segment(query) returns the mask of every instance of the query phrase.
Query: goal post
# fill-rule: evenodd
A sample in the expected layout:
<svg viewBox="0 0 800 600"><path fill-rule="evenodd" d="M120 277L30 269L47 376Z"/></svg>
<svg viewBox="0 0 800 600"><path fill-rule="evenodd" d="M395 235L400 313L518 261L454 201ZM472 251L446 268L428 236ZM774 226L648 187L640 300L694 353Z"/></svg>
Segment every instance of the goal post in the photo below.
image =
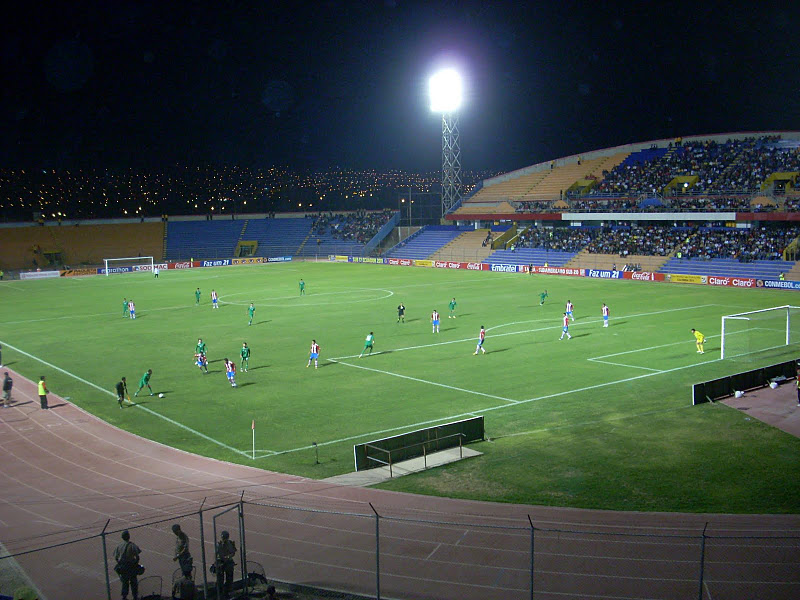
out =
<svg viewBox="0 0 800 600"><path fill-rule="evenodd" d="M800 307L787 305L722 316L721 341L721 358L726 359L742 356L777 348L800 342Z"/></svg>
<svg viewBox="0 0 800 600"><path fill-rule="evenodd" d="M140 257L104 258L104 273L107 277L111 274L141 271L147 271L152 272L154 267L154 260L152 256Z"/></svg>

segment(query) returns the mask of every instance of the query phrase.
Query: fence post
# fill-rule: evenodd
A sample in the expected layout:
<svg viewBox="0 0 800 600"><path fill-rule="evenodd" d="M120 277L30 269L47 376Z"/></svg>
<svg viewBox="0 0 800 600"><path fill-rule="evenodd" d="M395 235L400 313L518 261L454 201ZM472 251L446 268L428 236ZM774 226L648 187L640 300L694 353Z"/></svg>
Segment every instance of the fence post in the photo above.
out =
<svg viewBox="0 0 800 600"><path fill-rule="evenodd" d="M243 490L240 497L239 506L239 517L240 551L240 558L243 583L243 587L247 590L247 585L248 573L246 563L247 556L246 549L244 518L244 504L243 500L244 490Z"/></svg>
<svg viewBox="0 0 800 600"><path fill-rule="evenodd" d="M203 520L203 507L207 498L204 498L198 512L199 518L200 536L201 559L203 574L203 582L204 588L203 587L204 598L208 593L207 568L206 562L204 529Z"/></svg>
<svg viewBox="0 0 800 600"><path fill-rule="evenodd" d="M380 516L375 509L371 502L369 505L375 514L376 519L375 524L376 522L376 600L380 600L381 597L380 592L380 543L379 522Z"/></svg>
<svg viewBox="0 0 800 600"><path fill-rule="evenodd" d="M530 583L529 581L530 589L530 599L533 600L534 596L534 578L535 552L534 554L535 546L535 528L532 522L530 515L527 515L529 522L531 530L530 537Z"/></svg>
<svg viewBox="0 0 800 600"><path fill-rule="evenodd" d="M102 544L103 546L104 570L106 584L107 596L107 600L111 600L111 593L110 580L108 570L108 559L106 543L106 530L110 522L110 519L108 519L101 533Z"/></svg>
<svg viewBox="0 0 800 600"><path fill-rule="evenodd" d="M706 533L708 522L706 522L702 533L701 544L700 566L699 577L698 600L702 600L703 596L704 572L704 560L706 537Z"/></svg>

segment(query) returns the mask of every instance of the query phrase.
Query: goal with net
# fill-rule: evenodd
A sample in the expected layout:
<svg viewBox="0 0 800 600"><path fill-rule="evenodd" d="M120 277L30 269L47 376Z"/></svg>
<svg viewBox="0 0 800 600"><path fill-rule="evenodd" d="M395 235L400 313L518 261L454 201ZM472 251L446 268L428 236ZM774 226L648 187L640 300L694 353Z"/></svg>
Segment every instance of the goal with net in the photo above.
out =
<svg viewBox="0 0 800 600"><path fill-rule="evenodd" d="M146 257L109 258L104 259L105 268L104 273L107 277L111 274L144 271L152 272L154 265L154 261L151 255Z"/></svg>
<svg viewBox="0 0 800 600"><path fill-rule="evenodd" d="M723 316L722 321L721 350L721 359L727 359L778 348L800 342L800 307L782 306Z"/></svg>

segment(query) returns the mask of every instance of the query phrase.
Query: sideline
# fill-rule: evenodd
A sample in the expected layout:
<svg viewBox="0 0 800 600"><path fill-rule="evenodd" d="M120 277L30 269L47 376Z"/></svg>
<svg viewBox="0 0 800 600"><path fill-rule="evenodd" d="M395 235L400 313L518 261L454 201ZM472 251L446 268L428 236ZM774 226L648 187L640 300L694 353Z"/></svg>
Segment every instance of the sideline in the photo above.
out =
<svg viewBox="0 0 800 600"><path fill-rule="evenodd" d="M131 402L130 405L146 412L207 441L243 456L250 457L251 453L234 448L207 435L191 428L151 409L142 405ZM112 397L116 399L116 394L97 385L83 378L14 346L4 341L0 340L0 344L6 347L22 354L72 378Z"/></svg>

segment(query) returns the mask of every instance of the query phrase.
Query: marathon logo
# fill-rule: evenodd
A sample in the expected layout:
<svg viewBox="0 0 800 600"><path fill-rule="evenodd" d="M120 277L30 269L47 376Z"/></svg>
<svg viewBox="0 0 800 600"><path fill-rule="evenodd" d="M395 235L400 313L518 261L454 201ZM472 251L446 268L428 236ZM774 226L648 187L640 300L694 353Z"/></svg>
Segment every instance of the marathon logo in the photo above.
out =
<svg viewBox="0 0 800 600"><path fill-rule="evenodd" d="M496 272L517 272L517 265L499 264L491 264L491 271Z"/></svg>

